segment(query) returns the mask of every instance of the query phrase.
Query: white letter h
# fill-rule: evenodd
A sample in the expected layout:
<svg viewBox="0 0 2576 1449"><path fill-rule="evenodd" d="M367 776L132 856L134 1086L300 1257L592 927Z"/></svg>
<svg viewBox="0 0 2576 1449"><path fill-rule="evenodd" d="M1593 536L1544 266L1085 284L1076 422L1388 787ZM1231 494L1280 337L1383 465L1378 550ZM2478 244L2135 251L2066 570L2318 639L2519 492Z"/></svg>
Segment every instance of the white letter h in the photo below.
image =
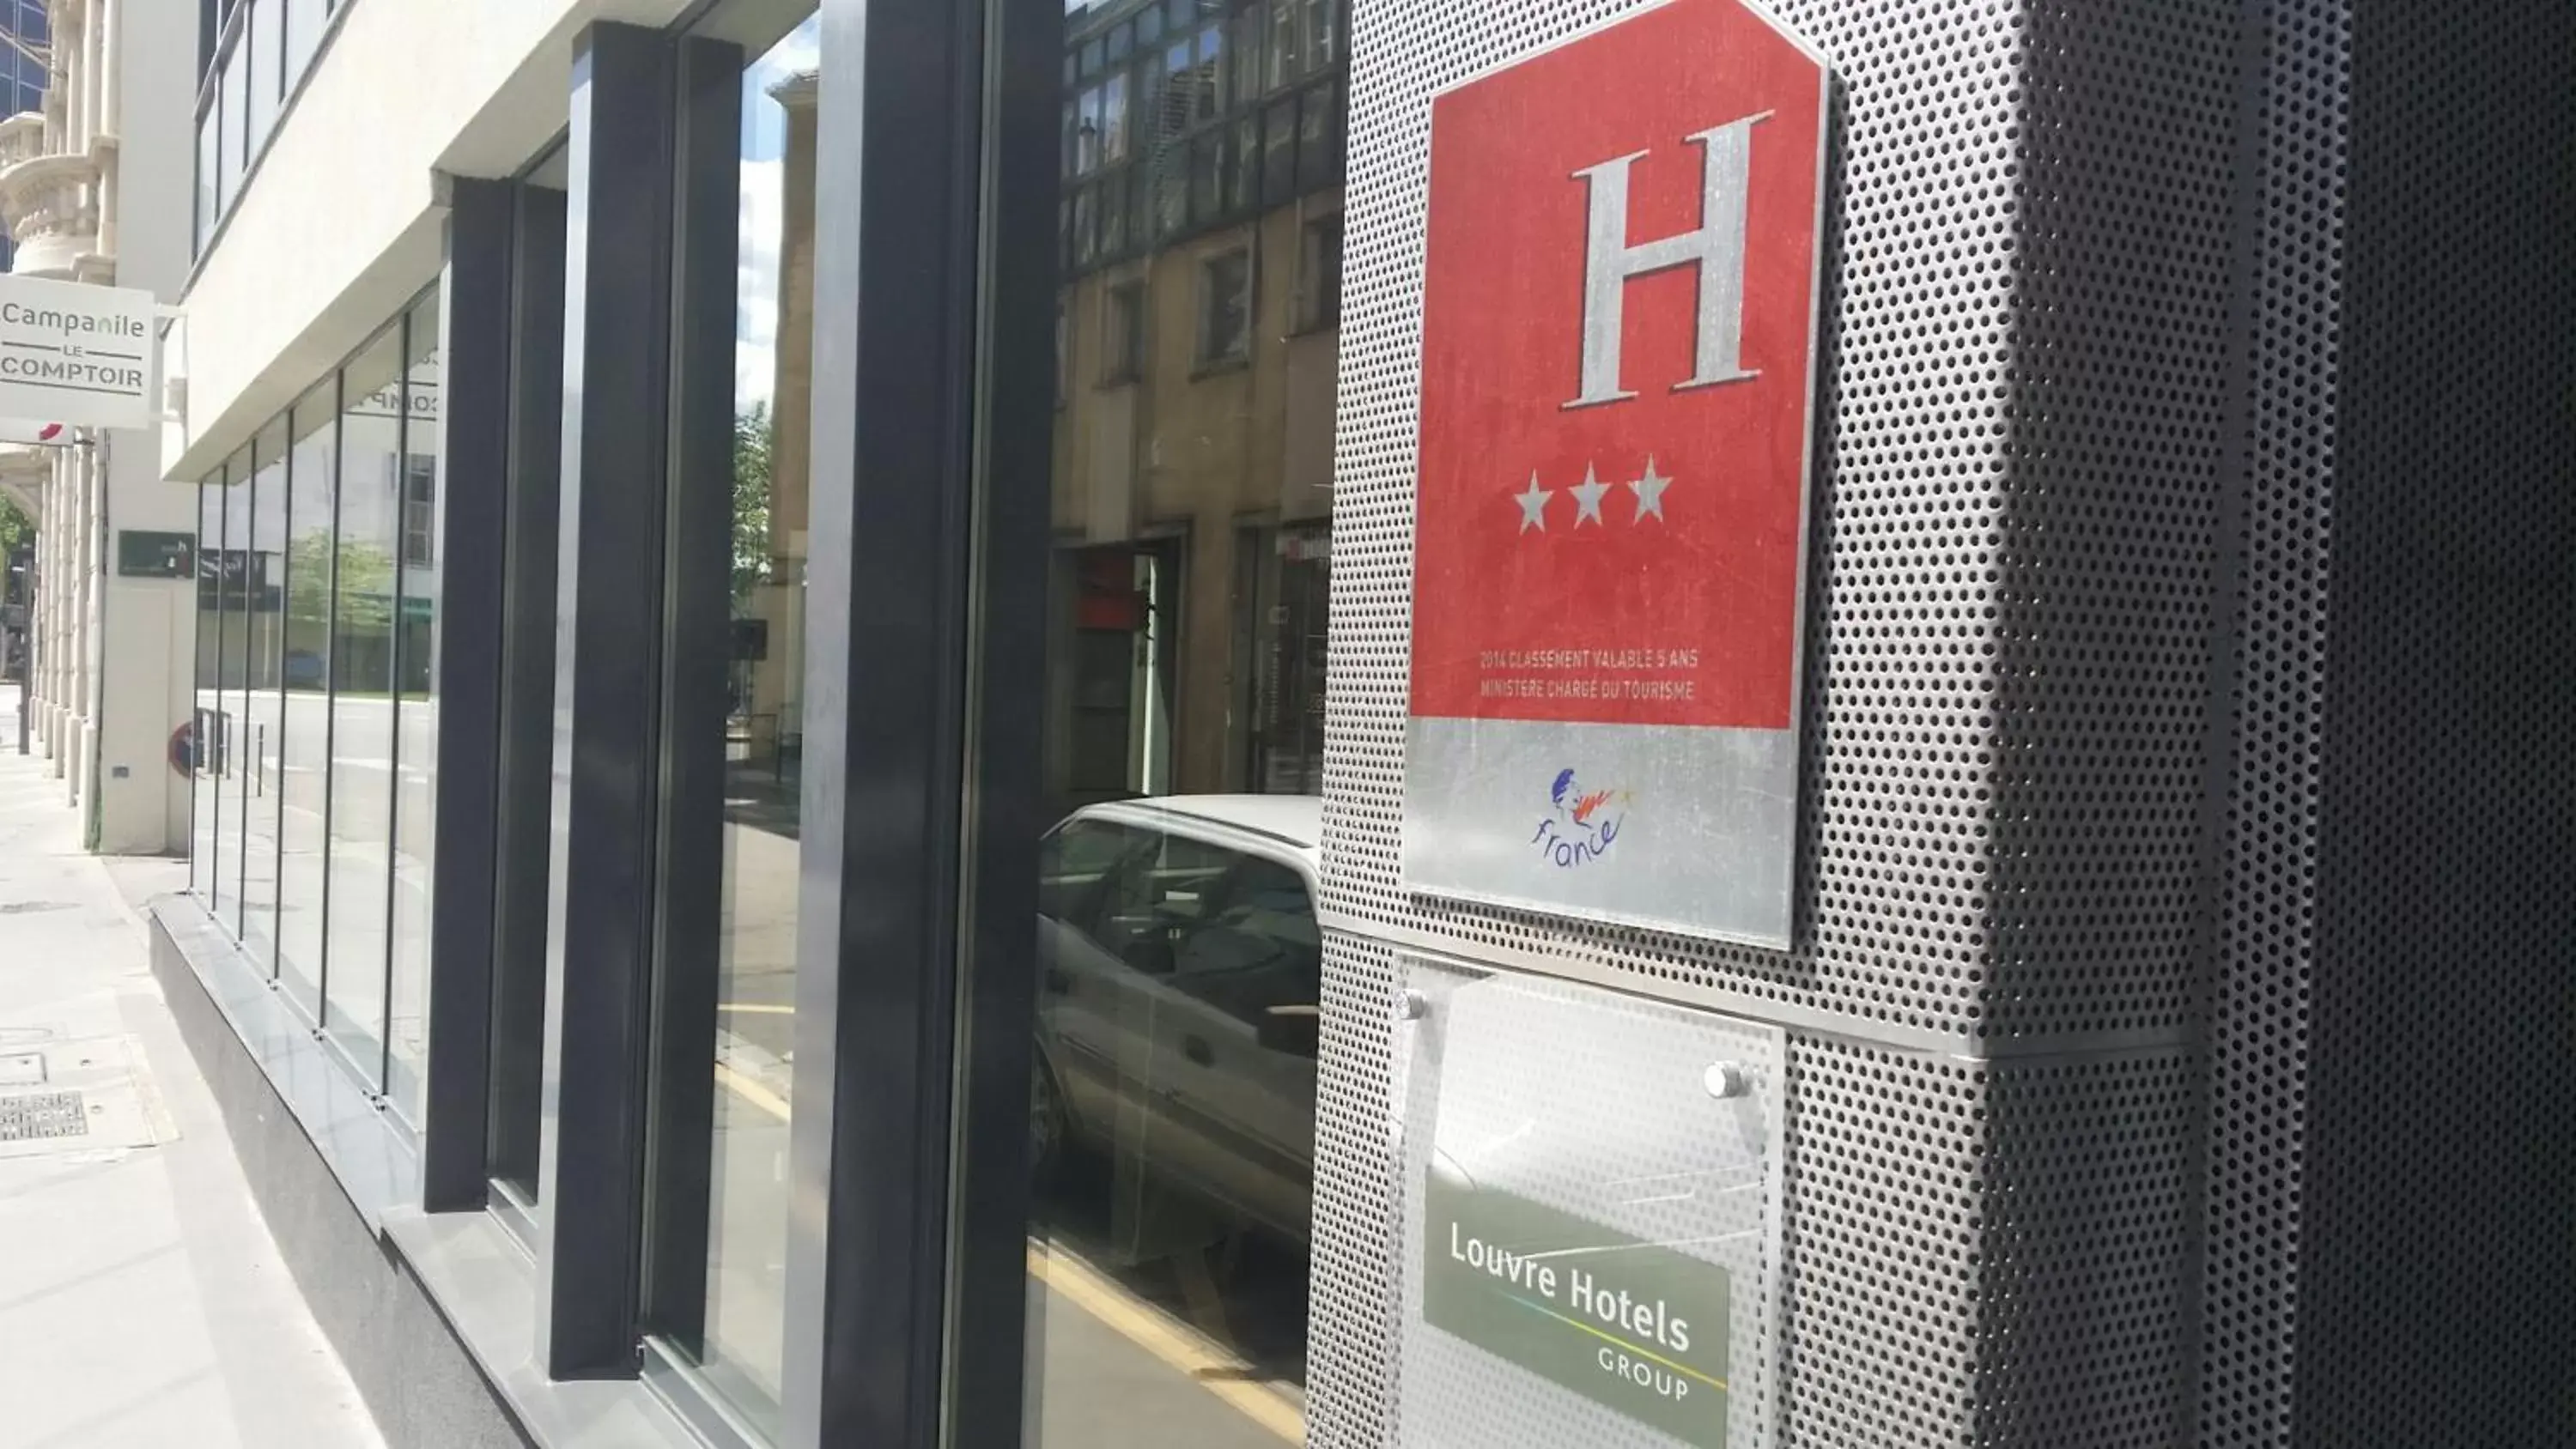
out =
<svg viewBox="0 0 2576 1449"><path fill-rule="evenodd" d="M1704 149L1702 220L1699 229L1634 246L1627 245L1630 165L1648 152L1633 152L1572 173L1589 184L1589 215L1585 269L1581 395L1564 405L1568 409L1629 400L1638 394L1620 388L1625 284L1635 277L1697 263L1699 276L1694 374L1674 391L1747 379L1759 375L1740 366L1747 216L1750 128L1772 113L1766 111L1685 137Z"/></svg>

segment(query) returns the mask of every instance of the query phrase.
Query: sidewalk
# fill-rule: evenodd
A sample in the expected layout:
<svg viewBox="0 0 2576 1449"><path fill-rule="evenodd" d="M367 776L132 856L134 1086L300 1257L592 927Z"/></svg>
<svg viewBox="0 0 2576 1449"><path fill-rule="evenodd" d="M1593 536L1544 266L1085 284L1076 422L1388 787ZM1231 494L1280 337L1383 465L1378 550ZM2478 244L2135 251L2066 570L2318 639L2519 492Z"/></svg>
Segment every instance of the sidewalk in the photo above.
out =
<svg viewBox="0 0 2576 1449"><path fill-rule="evenodd" d="M185 885L185 861L98 861L79 850L79 822L41 756L15 753L16 685L0 688L0 887L0 1449L380 1449L382 1441L347 1375L313 1321L254 1204L213 1103L151 977L139 902Z"/></svg>

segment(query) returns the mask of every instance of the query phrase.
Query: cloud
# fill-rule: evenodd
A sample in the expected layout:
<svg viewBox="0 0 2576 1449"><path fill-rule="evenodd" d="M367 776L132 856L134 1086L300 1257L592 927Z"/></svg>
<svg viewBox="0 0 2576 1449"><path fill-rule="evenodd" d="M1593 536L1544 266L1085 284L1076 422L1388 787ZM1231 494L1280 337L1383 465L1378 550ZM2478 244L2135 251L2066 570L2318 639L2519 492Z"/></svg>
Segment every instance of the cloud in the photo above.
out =
<svg viewBox="0 0 2576 1449"><path fill-rule="evenodd" d="M774 387L780 257L783 239L783 161L745 161L741 167L738 236L735 406L738 412L770 399Z"/></svg>

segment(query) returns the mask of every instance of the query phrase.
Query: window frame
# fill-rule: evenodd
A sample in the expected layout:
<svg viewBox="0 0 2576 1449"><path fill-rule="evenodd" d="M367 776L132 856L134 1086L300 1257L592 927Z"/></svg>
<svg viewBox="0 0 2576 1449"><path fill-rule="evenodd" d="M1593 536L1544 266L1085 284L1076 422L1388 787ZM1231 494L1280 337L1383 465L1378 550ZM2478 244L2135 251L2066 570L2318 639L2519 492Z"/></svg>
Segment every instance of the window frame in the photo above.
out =
<svg viewBox="0 0 2576 1449"><path fill-rule="evenodd" d="M1257 325L1258 279L1252 247L1247 244L1211 248L1196 258L1197 310L1194 331L1194 376L1247 366L1251 360L1253 334ZM1242 321L1229 336L1218 336L1218 304L1226 288L1217 275L1220 267L1239 265L1243 271L1240 284L1232 289L1242 306Z"/></svg>

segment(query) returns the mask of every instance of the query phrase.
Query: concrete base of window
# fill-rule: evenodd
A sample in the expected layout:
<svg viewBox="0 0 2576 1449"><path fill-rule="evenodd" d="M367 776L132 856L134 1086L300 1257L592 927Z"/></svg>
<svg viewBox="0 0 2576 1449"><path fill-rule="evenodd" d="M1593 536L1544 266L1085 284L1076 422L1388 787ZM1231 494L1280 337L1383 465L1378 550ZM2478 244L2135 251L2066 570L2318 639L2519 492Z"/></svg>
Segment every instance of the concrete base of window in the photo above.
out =
<svg viewBox="0 0 2576 1449"><path fill-rule="evenodd" d="M248 1042L252 1034L237 1027L241 1001L229 1012L215 995L230 972L254 970L195 901L172 896L152 906L152 965L180 1031L216 1100L261 1212L315 1318L334 1345L392 1449L522 1449L532 1441L450 1326L403 1254L373 1227Z"/></svg>

